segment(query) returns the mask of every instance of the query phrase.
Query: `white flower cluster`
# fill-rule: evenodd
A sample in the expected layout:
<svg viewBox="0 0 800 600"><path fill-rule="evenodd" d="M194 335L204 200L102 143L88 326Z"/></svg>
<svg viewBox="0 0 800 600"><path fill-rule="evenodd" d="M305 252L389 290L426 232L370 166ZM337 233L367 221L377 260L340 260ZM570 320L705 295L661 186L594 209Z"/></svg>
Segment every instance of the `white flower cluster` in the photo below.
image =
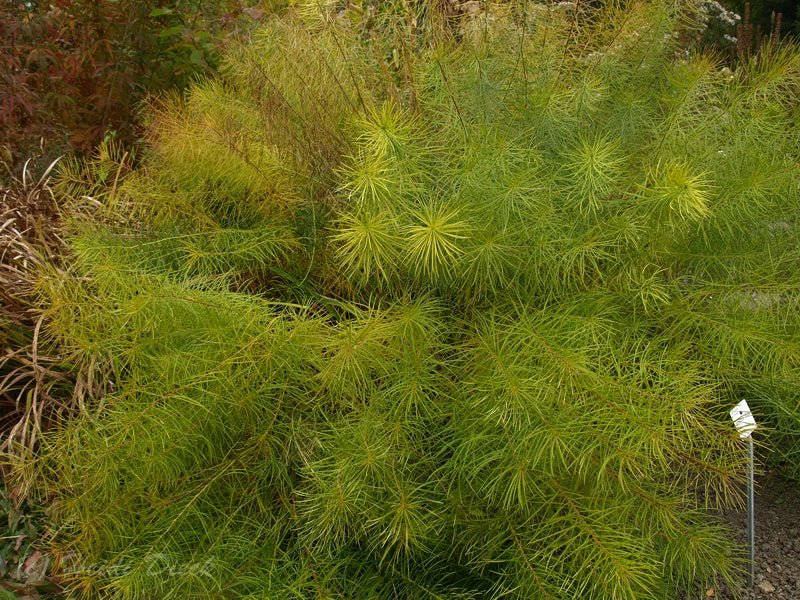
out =
<svg viewBox="0 0 800 600"><path fill-rule="evenodd" d="M741 16L734 12L727 9L715 0L700 0L698 7L701 15L701 19L707 24L711 19L715 19L727 25L736 26L741 20Z"/></svg>

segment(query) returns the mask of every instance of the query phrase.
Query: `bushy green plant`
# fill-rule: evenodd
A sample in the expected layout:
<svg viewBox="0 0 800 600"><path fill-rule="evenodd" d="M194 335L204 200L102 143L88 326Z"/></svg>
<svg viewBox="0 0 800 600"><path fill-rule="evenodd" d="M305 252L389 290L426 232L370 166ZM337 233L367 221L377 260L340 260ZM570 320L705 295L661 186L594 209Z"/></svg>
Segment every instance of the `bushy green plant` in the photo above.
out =
<svg viewBox="0 0 800 600"><path fill-rule="evenodd" d="M746 393L760 412L798 387L798 93L800 54L795 47L772 48L729 75L709 56L680 57L672 31L691 24L692 13L679 4L638 1L583 11L572 5L490 4L453 20L434 6L422 14L388 11L366 37L339 8L314 5L269 26L248 46L229 53L222 78L195 85L185 100L157 106L150 119L150 150L142 168L120 181L113 160L102 160L62 174L62 193L93 206L96 218L73 223L71 276L44 279L51 337L71 348L74 361L113 374L112 390L46 440L34 469L51 506L52 549L74 598L670 598L697 582L735 578L738 561L724 530L704 509L734 501L745 456L726 411Z"/></svg>

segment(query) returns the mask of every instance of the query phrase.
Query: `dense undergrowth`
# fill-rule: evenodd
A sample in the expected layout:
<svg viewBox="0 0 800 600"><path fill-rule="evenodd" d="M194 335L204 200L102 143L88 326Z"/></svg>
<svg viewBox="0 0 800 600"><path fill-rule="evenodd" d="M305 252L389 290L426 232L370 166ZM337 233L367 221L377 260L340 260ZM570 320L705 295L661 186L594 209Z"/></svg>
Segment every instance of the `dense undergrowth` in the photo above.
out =
<svg viewBox="0 0 800 600"><path fill-rule="evenodd" d="M787 437L798 430L798 149L800 54L795 46L770 47L732 73L702 54L683 59L674 32L692 25L692 12L680 4L641 1L586 10L571 5L495 4L451 18L433 8L420 14L386 10L371 23L332 8L299 10L263 30L251 44L228 53L221 77L194 85L185 100L163 101L149 116L149 154L132 174L109 152L86 164L67 164L58 191L74 203L69 267L41 281L49 338L70 351L70 361L107 390L41 443L40 459L17 465L16 487L33 490L50 505L51 547L61 579L75 598L670 598L697 582L735 578L738 561L724 530L703 508L735 501L744 454L726 412L744 394Z"/></svg>

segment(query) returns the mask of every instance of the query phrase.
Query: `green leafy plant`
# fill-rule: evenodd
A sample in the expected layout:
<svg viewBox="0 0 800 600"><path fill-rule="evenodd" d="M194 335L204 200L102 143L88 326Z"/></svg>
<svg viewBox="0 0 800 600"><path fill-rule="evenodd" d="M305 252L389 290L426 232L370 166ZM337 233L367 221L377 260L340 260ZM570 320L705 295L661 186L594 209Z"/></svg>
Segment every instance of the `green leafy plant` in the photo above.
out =
<svg viewBox="0 0 800 600"><path fill-rule="evenodd" d="M106 392L43 441L39 458L15 471L18 478L37 477L39 493L49 501L55 569L74 598L669 598L699 582L735 579L739 562L724 529L705 509L736 502L745 454L726 412L744 394L764 413L798 386L798 93L800 54L795 46L774 47L729 74L706 55L683 57L672 33L692 22L693 12L681 4L639 1L584 9L575 5L491 4L453 16L436 5L384 8L366 30L337 5L306 4L228 54L219 79L194 85L186 98L155 106L149 120L149 150L140 169L127 174L110 153L85 166L67 164L58 189L77 207L91 203L94 218L73 220L69 273L41 280L49 338L69 349L73 363L110 374ZM777 426L796 431L796 409Z"/></svg>

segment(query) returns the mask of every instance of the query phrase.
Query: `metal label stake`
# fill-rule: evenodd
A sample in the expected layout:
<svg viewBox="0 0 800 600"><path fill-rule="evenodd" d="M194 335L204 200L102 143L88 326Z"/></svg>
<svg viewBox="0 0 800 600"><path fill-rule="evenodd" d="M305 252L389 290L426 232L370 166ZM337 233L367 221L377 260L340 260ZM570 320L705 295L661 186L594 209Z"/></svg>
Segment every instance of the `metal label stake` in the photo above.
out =
<svg viewBox="0 0 800 600"><path fill-rule="evenodd" d="M755 557L754 516L754 445L751 433L758 427L746 401L744 399L730 411L730 415L739 434L741 439L747 439L748 447L748 469L747 492L748 503L747 512L748 522L749 564L748 587L752 587L754 580Z"/></svg>

